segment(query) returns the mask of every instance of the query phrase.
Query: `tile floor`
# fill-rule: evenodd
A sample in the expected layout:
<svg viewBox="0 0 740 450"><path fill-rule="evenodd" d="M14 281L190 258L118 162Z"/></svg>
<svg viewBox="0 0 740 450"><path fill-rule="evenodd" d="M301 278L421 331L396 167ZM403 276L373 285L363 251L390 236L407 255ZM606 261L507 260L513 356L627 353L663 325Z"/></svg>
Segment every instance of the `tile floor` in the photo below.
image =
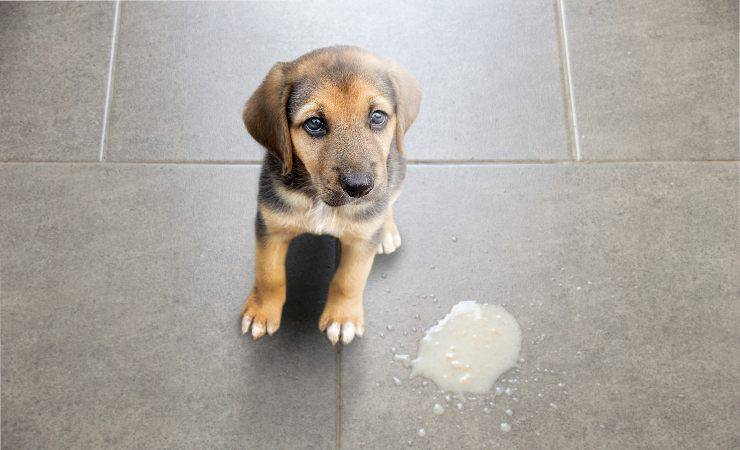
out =
<svg viewBox="0 0 740 450"><path fill-rule="evenodd" d="M0 3L0 257L1 440L3 448L579 448L737 448L740 444L740 268L738 262L738 5L736 1L674 0L605 2L594 0L399 2L381 7L360 2L279 3ZM240 336L238 314L254 273L252 226L261 149L243 132L239 108L273 63L334 42L357 44L401 61L418 79L425 94L420 117L408 137L409 174L396 213L405 244L395 255L378 257L365 294L368 332L346 348L333 349L315 327L336 260L336 243L331 238L306 236L294 241L288 258L289 286L283 325L277 335L253 344ZM463 298L506 305L525 329L521 366L498 382L514 393L497 396L488 413L479 397L436 417L430 408L444 396L392 359L392 350L414 354L420 334ZM498 427L506 419L513 427L507 434Z"/></svg>

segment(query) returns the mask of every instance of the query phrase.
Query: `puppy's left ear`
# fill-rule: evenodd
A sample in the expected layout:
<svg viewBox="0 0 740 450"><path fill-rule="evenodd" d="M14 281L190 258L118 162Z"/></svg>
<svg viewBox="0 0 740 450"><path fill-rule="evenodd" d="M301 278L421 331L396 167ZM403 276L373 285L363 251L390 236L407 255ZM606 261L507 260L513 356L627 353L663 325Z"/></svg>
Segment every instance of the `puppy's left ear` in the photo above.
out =
<svg viewBox="0 0 740 450"><path fill-rule="evenodd" d="M290 92L290 85L287 80L286 71L287 63L277 63L272 68L261 84L247 102L243 111L243 120L246 128L252 137L263 146L274 153L282 162L284 175L292 171L292 155L293 151L287 115L286 106Z"/></svg>
<svg viewBox="0 0 740 450"><path fill-rule="evenodd" d="M421 100L421 91L417 82L405 69L396 63L392 61L389 75L396 98L396 145L402 155L403 153L403 138L404 134L411 126L418 114Z"/></svg>

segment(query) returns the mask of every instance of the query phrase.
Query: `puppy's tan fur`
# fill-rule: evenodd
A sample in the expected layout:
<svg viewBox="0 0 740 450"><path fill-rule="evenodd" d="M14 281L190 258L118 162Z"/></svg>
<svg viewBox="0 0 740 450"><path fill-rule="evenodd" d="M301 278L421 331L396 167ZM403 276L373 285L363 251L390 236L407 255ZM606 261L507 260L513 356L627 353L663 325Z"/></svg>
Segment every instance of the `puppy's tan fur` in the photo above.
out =
<svg viewBox="0 0 740 450"><path fill-rule="evenodd" d="M246 127L250 134L267 149L261 177L256 230L257 239L255 284L242 312L244 334L251 328L254 339L278 330L286 291L285 258L290 241L301 233L328 234L337 237L342 247L340 263L329 288L327 303L318 325L334 344L341 338L346 343L364 332L363 290L376 253L390 253L400 245L400 237L392 215L392 205L399 193L405 166L403 155L403 136L416 118L421 98L417 84L407 72L395 63L354 47L332 47L313 51L292 62L276 64L246 104L243 116ZM350 196L342 188L339 175L348 171L363 174L373 180L372 190L360 197ZM327 126L326 133L320 137L310 134L304 125L311 117L320 117ZM370 124L367 117L375 111L385 112L387 118L382 128Z"/></svg>

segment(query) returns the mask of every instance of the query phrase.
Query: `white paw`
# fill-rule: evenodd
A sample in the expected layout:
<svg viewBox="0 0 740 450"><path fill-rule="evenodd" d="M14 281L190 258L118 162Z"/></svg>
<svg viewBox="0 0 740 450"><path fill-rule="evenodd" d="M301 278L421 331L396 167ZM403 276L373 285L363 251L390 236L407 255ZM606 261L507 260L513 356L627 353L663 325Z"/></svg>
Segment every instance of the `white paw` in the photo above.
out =
<svg viewBox="0 0 740 450"><path fill-rule="evenodd" d="M333 322L327 327L326 332L328 338L333 346L341 339L342 343L346 345L352 342L355 336L360 336L360 338L365 331L360 327L356 327L354 323L350 322L346 322L341 325L337 322Z"/></svg>
<svg viewBox="0 0 740 450"><path fill-rule="evenodd" d="M266 318L260 317L256 319L251 315L245 312L242 319L242 334L248 334L251 325L252 338L256 340L264 336L266 333L271 336L276 332L280 325L273 322L269 322Z"/></svg>
<svg viewBox="0 0 740 450"><path fill-rule="evenodd" d="M377 254L388 254L392 253L396 250L401 246L401 238L397 228L394 223L391 227L386 226L382 239L380 243L377 248Z"/></svg>

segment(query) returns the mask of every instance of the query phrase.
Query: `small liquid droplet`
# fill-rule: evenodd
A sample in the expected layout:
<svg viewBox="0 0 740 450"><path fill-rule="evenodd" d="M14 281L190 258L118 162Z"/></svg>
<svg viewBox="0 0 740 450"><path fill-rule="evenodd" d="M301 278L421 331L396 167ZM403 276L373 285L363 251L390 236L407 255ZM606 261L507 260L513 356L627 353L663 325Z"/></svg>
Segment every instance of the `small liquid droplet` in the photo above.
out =
<svg viewBox="0 0 740 450"><path fill-rule="evenodd" d="M457 242L458 240L456 236L452 236L452 242Z"/></svg>
<svg viewBox="0 0 740 450"><path fill-rule="evenodd" d="M462 411L464 408L463 404L458 402L456 406L458 410Z"/></svg>
<svg viewBox="0 0 740 450"><path fill-rule="evenodd" d="M489 407L485 407L484 406L483 411L485 414L490 414L491 410Z"/></svg>
<svg viewBox="0 0 740 450"><path fill-rule="evenodd" d="M507 423L503 422L505 423L501 423L500 428L502 432L507 432L511 431L511 425Z"/></svg>
<svg viewBox="0 0 740 450"><path fill-rule="evenodd" d="M422 428L420 428L417 433L419 437L424 437L426 434L425 430Z"/></svg>
<svg viewBox="0 0 740 450"><path fill-rule="evenodd" d="M392 331L393 330L393 326L389 324L390 325L386 325L388 326L386 327L388 331Z"/></svg>
<svg viewBox="0 0 740 450"><path fill-rule="evenodd" d="M384 272L382 275L381 273L381 278L384 279L388 278L387 277L387 276Z"/></svg>
<svg viewBox="0 0 740 450"><path fill-rule="evenodd" d="M433 410L434 414L439 415L443 414L444 412L444 407L440 404L438 403L433 406Z"/></svg>
<svg viewBox="0 0 740 450"><path fill-rule="evenodd" d="M402 384L400 379L396 377L392 377L393 381L396 386L400 386Z"/></svg>
<svg viewBox="0 0 740 450"><path fill-rule="evenodd" d="M513 411L511 409L507 409L505 412L506 415L511 416L513 415Z"/></svg>

